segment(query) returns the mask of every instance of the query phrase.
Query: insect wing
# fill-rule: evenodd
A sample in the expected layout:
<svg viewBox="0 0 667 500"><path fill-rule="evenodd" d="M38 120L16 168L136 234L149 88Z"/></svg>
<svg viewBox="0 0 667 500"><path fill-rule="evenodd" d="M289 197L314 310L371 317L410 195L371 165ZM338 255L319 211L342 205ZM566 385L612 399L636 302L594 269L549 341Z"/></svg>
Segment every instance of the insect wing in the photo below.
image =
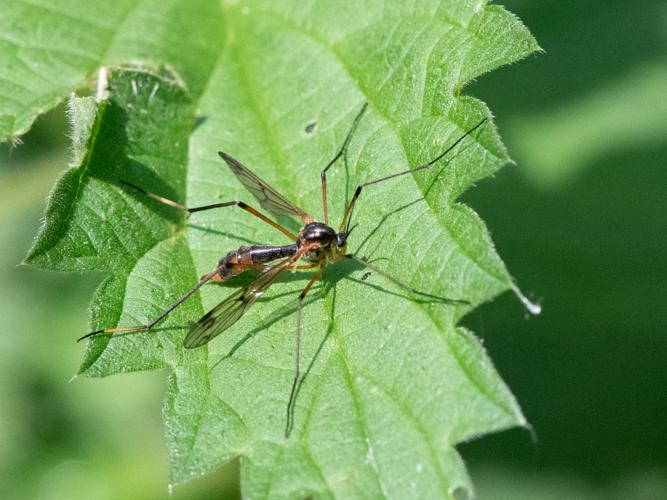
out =
<svg viewBox="0 0 667 500"><path fill-rule="evenodd" d="M305 221L312 219L307 213L290 202L237 160L220 150L219 154L246 189L258 200L262 208L276 215L288 215L298 217Z"/></svg>
<svg viewBox="0 0 667 500"><path fill-rule="evenodd" d="M191 328L184 340L184 348L194 348L204 345L234 324L256 301L271 285L281 272L297 259L293 256L270 268L245 287L235 291L205 315L195 324Z"/></svg>

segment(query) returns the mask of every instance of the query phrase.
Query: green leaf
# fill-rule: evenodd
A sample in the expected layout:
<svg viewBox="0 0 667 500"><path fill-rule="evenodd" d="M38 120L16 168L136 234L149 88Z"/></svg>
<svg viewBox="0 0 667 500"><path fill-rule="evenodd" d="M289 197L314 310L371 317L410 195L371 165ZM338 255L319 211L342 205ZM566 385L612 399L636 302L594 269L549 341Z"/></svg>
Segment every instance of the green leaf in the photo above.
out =
<svg viewBox="0 0 667 500"><path fill-rule="evenodd" d="M26 261L43 268L62 270L103 270L106 276L91 302L91 329L147 323L198 282L228 251L250 242L289 244L281 233L234 207L197 213L189 217L119 184L122 179L189 206L239 199L257 205L216 154L220 148L233 155L299 206L319 217L322 212L319 171L340 147L356 113L366 101L370 106L351 142L346 162L340 161L328 175L330 215L335 225L357 184L429 161L489 113L482 102L459 94L466 82L489 70L523 57L538 47L520 22L501 8L478 2L370 3L351 12L347 2L271 2L180 7L178 1L159 8L152 2L129 3L122 16L115 12L102 20L107 30L89 24L93 8L73 0L67 32L94 31L87 36L105 39L101 50L54 36L53 46L96 53L92 63L79 71L82 79L97 64L141 59L170 65L143 64L102 70L96 111L76 97L71 105L75 143L88 145L56 185L48 203L45 222ZM286 406L293 375L296 298L311 274L298 272L275 284L244 318L206 347L186 351L181 345L189 324L231 292L230 286L207 285L148 333L99 337L91 340L80 372L92 376L165 367L170 371L164 414L171 457L171 482L175 484L205 473L241 455L243 492L248 496L453 496L457 489L473 490L455 444L490 432L526 423L517 404L495 371L475 335L456 324L473 307L514 286L481 220L455 199L472 184L498 170L509 159L492 124L487 124L453 151L449 160L423 172L366 188L355 211L356 228L347 246L402 280L429 293L470 300L471 307L419 302L374 273L362 281L363 270L349 262L329 266L306 300L303 319L302 368L307 372L296 402L294 433L284 439ZM24 100L21 114L32 117L41 109ZM45 12L49 25L58 24L56 12ZM63 95L54 83L49 95ZM26 13L37 7L21 3Z"/></svg>

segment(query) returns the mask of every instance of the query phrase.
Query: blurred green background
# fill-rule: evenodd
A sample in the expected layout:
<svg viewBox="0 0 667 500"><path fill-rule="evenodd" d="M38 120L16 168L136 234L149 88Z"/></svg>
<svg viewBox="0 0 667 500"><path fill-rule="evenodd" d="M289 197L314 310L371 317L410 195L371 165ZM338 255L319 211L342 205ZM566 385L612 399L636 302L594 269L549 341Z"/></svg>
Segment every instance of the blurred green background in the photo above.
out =
<svg viewBox="0 0 667 500"><path fill-rule="evenodd" d="M522 406L538 437L534 443L527 431L513 430L460 446L482 499L658 499L667 497L667 306L667 115L667 2L648 0L631 6L624 2L512 0L503 3L526 23L546 52L482 77L465 91L487 101L516 164L468 192L463 198L485 218L499 252L525 293L542 299L544 310L540 317L528 318L510 293L470 315L465 323L480 335L497 367ZM0 498L70 498L75 490L81 499L166 497L167 455L160 416L165 374L157 371L98 380L72 379L83 347L72 340L86 328L86 305L101 276L48 274L19 265L38 227L47 192L67 162L67 140L62 108L41 118L18 149L0 146L0 316L4 324L0 345ZM232 498L238 496L238 467L235 463L208 477L176 489L172 498Z"/></svg>

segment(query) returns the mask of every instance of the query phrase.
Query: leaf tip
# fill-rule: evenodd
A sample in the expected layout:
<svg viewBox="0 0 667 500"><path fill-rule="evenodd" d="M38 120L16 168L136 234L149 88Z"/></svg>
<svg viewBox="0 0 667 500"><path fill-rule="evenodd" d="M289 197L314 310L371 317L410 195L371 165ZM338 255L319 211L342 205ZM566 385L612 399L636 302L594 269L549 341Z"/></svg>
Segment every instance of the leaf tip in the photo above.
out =
<svg viewBox="0 0 667 500"><path fill-rule="evenodd" d="M538 302L534 302L528 299L521 291L516 284L512 283L511 288L512 290L528 312L533 315L537 315L541 314L542 310L542 305Z"/></svg>

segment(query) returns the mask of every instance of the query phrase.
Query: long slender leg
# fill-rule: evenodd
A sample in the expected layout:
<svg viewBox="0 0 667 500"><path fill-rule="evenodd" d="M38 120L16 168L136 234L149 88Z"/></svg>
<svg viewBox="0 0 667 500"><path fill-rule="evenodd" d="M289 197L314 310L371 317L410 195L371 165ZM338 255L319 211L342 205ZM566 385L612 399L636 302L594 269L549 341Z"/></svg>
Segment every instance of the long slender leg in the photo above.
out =
<svg viewBox="0 0 667 500"><path fill-rule="evenodd" d="M453 305L470 304L467 300L452 299L431 294L418 290L402 282L396 278L390 275L376 266L357 256L349 253L345 258L357 262L370 270L377 273L401 288L411 293L432 299L436 301Z"/></svg>
<svg viewBox="0 0 667 500"><path fill-rule="evenodd" d="M310 263L312 264L298 265L294 265L289 267L290 270L304 270L311 269L319 265L319 263Z"/></svg>
<svg viewBox="0 0 667 500"><path fill-rule="evenodd" d="M140 325L127 327L122 327L102 329L91 332L77 339L77 342L96 335L101 334L123 333L130 332L147 331L151 329L169 314L177 307L191 296L205 284L216 276L220 270L220 266L209 273L202 276L199 283L176 301L152 321L144 325Z"/></svg>
<svg viewBox="0 0 667 500"><path fill-rule="evenodd" d="M285 437L288 438L293 425L293 413L297 389L300 378L300 351L301 329L301 314L303 302L309 290L322 273L324 269L324 265L320 263L320 268L313 276L299 296L298 300L296 322L295 353L295 366L294 377L287 407L287 416L285 432Z"/></svg>
<svg viewBox="0 0 667 500"><path fill-rule="evenodd" d="M348 147L352 137L361 119L367 108L368 103L365 103L360 111L355 118L351 127L338 153L328 163L321 172L321 179L323 198L324 222L328 225L328 213L327 196L326 173L329 168L342 156L346 153Z"/></svg>
<svg viewBox="0 0 667 500"><path fill-rule="evenodd" d="M346 209L340 227L339 231L347 230L348 221L351 220L351 214L363 188L373 184L379 183L396 177L420 171L428 168L439 161L453 149L462 141L485 123L488 119L484 117L481 121L462 135L440 154L429 162L413 168L389 175L358 185L351 200Z"/></svg>
<svg viewBox="0 0 667 500"><path fill-rule="evenodd" d="M100 334L125 333L143 331L148 331L152 328L209 281L214 281L218 282L223 281L219 274L221 266L202 276L199 283L185 294L149 323L142 325L102 329L90 332L76 340L79 341ZM230 276L234 276L244 271L252 269L260 269L264 270L275 266L262 264L232 264L234 270ZM288 268L292 270L301 270L310 269L320 264L318 263L303 265L293 265ZM312 281L305 290L304 296L312 285ZM315 279L320 275L321 269L315 274Z"/></svg>
<svg viewBox="0 0 667 500"><path fill-rule="evenodd" d="M129 332L148 331L152 328L197 291L206 283L210 281L220 282L223 281L219 274L223 266L218 266L212 271L202 276L198 284L181 297L153 320L147 324L127 327L122 327L102 329L91 332L77 339L77 342L99 334L126 333ZM232 264L232 272L229 276L235 276L242 272L252 269L264 269L272 267L261 264ZM298 269L302 266L294 266ZM313 266L305 267L304 265L304 269Z"/></svg>
<svg viewBox="0 0 667 500"><path fill-rule="evenodd" d="M231 201L212 204L189 208L178 203L153 193L147 191L133 184L123 180L120 180L121 183L133 188L145 195L155 200L170 206L189 213L199 212L224 207L236 206L242 209L274 227L293 240L297 240L297 235L267 217L252 207L241 201Z"/></svg>
<svg viewBox="0 0 667 500"><path fill-rule="evenodd" d="M242 266L242 270L238 272L241 272L247 270L256 269L260 269L261 271L265 271L273 267L273 264L243 264L237 266ZM318 262L313 264L301 265L290 265L287 269L291 271L304 270L312 269L312 268L318 266ZM221 275L215 275L210 281L221 283L225 280L219 276ZM234 276L239 273L234 273L233 276Z"/></svg>

